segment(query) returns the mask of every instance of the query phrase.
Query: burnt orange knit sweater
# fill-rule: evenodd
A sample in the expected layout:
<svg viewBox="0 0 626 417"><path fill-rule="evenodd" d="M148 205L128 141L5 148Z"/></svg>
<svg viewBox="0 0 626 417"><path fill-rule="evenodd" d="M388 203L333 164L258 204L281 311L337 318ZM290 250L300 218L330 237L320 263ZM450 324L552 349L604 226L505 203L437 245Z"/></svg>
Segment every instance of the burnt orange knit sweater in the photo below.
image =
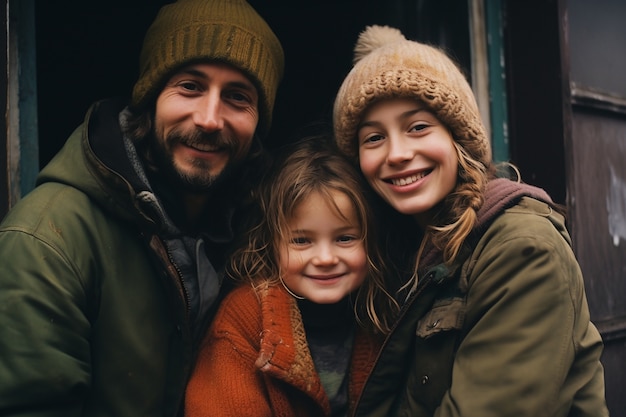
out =
<svg viewBox="0 0 626 417"><path fill-rule="evenodd" d="M296 302L280 285L255 290L247 285L232 291L224 300L204 340L194 372L187 388L185 412L186 417L287 417L330 416L329 402L316 371L307 343L303 324ZM354 343L350 375L349 401L352 405L359 395L377 353L378 342L358 330Z"/></svg>

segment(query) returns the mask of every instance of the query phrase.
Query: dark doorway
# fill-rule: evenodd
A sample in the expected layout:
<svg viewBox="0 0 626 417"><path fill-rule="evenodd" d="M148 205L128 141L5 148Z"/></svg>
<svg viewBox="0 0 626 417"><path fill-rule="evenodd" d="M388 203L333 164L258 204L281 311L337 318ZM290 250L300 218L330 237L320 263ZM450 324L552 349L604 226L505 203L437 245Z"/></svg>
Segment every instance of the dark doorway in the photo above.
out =
<svg viewBox="0 0 626 417"><path fill-rule="evenodd" d="M128 96L138 73L138 58L144 33L165 0L98 1L63 0L59 1L35 0L37 57L37 79L40 164L42 168L62 145L74 129L81 123L90 104L99 99L114 96Z"/></svg>
<svg viewBox="0 0 626 417"><path fill-rule="evenodd" d="M334 96L343 78L351 68L352 50L359 33L366 25L377 24L397 27L408 37L442 45L457 58L462 65L468 65L469 55L467 5L463 2L426 0L420 1L393 0L382 2L364 2L357 0L335 0L295 2L284 0L250 0L250 4L265 18L281 40L286 54L286 72L277 96L273 126L266 143L271 148L286 142L299 128L322 121L329 122ZM128 96L137 77L139 52L145 31L162 5L171 2L166 0L150 0L104 1L65 0L59 1L35 0L36 24L40 166L45 165L84 118L85 111L93 101L112 96Z"/></svg>

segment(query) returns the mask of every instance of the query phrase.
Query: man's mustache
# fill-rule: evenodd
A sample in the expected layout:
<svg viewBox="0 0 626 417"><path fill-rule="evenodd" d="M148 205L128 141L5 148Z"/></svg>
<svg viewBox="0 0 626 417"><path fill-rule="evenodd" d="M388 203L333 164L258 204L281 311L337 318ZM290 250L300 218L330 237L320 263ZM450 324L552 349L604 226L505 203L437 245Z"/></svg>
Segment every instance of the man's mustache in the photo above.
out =
<svg viewBox="0 0 626 417"><path fill-rule="evenodd" d="M198 130L195 130L190 132L185 132L175 131L171 132L167 135L166 142L172 144L180 143L187 146L208 145L217 148L226 149L232 152L236 149L236 143L229 137L222 134L222 132L213 132L209 133Z"/></svg>

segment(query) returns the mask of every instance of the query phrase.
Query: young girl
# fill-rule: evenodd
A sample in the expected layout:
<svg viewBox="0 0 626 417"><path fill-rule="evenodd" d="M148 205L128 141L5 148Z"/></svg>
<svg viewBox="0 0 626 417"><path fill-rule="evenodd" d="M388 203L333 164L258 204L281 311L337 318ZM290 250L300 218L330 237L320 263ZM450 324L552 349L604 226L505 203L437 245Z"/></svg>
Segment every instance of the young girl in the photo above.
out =
<svg viewBox="0 0 626 417"><path fill-rule="evenodd" d="M502 178L495 179L489 144L472 91L463 74L445 54L435 48L405 39L397 29L374 26L363 31L355 48L355 65L339 89L334 108L334 127L337 143L344 153L357 162L368 183L397 218L390 230L389 258L403 276L388 277L398 301L403 304L398 323L390 332L356 407L356 416L459 416L468 417L607 416L601 362L602 340L590 320L581 272L570 246L570 238L559 210L543 190Z"/></svg>
<svg viewBox="0 0 626 417"><path fill-rule="evenodd" d="M320 136L299 142L280 159L260 190L260 221L249 233L248 244L235 253L227 275L244 282L225 298L203 344L186 396L186 415L190 417L211 416L346 416L351 403L355 401L375 355L378 342L376 335L388 332L388 318L396 302L384 292L381 273L377 267L381 262L374 240L371 215L358 171L333 147L332 139Z"/></svg>

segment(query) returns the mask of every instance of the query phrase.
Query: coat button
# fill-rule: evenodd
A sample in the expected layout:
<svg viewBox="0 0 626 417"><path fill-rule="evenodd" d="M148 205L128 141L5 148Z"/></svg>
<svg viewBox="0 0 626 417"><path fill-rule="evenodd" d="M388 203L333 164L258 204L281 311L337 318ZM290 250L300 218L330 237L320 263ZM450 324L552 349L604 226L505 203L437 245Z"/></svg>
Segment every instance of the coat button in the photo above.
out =
<svg viewBox="0 0 626 417"><path fill-rule="evenodd" d="M422 385L426 385L429 381L429 377L426 375L423 376L421 381Z"/></svg>
<svg viewBox="0 0 626 417"><path fill-rule="evenodd" d="M428 325L429 330L430 329L433 329L437 327L440 322L440 319L435 320L433 323L432 323Z"/></svg>

